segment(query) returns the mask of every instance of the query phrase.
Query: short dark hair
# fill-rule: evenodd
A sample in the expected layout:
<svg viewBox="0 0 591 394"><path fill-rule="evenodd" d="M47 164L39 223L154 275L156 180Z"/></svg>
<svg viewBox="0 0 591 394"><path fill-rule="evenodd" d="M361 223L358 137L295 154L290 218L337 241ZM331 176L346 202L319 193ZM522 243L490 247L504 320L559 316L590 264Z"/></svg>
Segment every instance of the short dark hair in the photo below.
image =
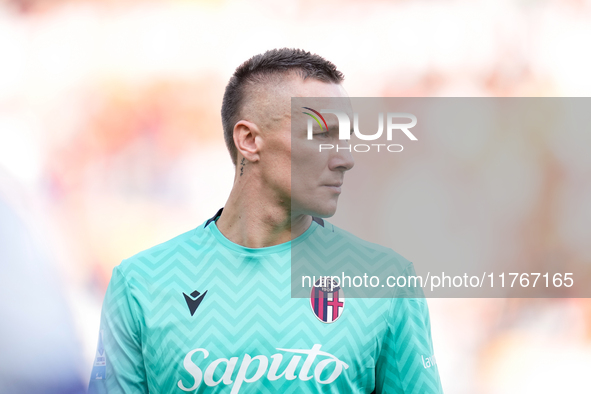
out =
<svg viewBox="0 0 591 394"><path fill-rule="evenodd" d="M233 129L238 120L245 96L246 88L249 84L266 82L269 77L294 72L303 79L312 78L323 82L340 84L344 79L344 75L337 69L335 65L318 55L299 49L282 48L270 50L252 57L237 68L226 86L221 109L222 121L225 141L234 165L237 159L237 151L233 138Z"/></svg>

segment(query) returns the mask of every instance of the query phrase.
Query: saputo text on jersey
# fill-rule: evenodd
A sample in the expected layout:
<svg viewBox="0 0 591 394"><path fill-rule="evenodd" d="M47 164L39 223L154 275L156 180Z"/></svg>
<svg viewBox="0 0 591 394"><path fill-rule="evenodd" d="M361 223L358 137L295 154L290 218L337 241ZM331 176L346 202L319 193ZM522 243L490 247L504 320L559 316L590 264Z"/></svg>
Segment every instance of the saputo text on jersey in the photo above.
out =
<svg viewBox="0 0 591 394"><path fill-rule="evenodd" d="M329 353L320 350L321 344L316 344L310 349L275 349L283 352L306 355L307 356L297 376L296 371L302 357L298 355L293 355L289 363L283 372L278 374L279 367L283 359L283 355L278 353L271 356L272 362L270 366L268 358L263 355L252 357L248 354L244 355L238 369L236 377L231 379L239 359L238 357L216 359L207 366L204 373L194 362L192 358L197 353L202 353L204 359L208 359L209 353L206 349L200 348L189 351L183 361L184 368L193 377L193 384L188 388L182 380L178 381L177 386L184 391L194 391L203 383L210 387L214 387L222 383L226 385L232 385L231 394L238 394L243 383L251 383L257 381L263 377L269 368L266 378L270 381L274 381L283 378L287 380L294 380L298 378L303 381L314 379L321 384L330 384L340 376L342 371L350 366ZM251 376L247 378L246 373L250 365L254 361L258 362L257 371ZM225 369L221 378L214 380L214 374L221 363L225 364ZM322 380L321 376L326 367L334 363L333 371L326 379ZM317 357L324 357L317 364L312 375L308 375L313 364Z"/></svg>

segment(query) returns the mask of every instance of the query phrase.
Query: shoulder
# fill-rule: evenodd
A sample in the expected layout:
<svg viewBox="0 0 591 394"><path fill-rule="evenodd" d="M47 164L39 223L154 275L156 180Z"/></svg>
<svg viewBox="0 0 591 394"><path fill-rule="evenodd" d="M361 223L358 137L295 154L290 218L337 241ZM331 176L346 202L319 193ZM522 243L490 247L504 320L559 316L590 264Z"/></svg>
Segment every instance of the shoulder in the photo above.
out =
<svg viewBox="0 0 591 394"><path fill-rule="evenodd" d="M125 277L138 275L145 276L146 273L150 276L156 275L159 272L164 273L173 265L178 265L178 261L185 262L194 261L199 254L211 247L211 239L204 228L204 223L203 225L176 236L173 238L142 251L122 261L120 265L115 268Z"/></svg>
<svg viewBox="0 0 591 394"><path fill-rule="evenodd" d="M316 242L321 242L324 246L344 255L369 262L370 261L375 263L388 261L391 264L395 264L401 271L413 264L404 257L390 248L364 240L347 231L340 228L324 220L323 225L319 225L320 228L316 230L316 237L314 237Z"/></svg>
<svg viewBox="0 0 591 394"><path fill-rule="evenodd" d="M315 276L335 276L341 278L341 282L349 298L390 298L399 293L398 288L387 285L388 278L395 278L415 272L411 262L390 248L364 240L324 220L322 224L317 223L318 227L308 241L292 251L292 276L306 278Z"/></svg>

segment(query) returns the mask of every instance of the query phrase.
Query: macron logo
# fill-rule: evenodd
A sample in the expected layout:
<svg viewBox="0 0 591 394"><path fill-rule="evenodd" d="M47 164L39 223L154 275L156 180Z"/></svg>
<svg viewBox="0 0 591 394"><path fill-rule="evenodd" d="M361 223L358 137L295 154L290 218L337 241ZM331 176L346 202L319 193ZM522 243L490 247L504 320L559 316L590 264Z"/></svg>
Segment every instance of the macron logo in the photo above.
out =
<svg viewBox="0 0 591 394"><path fill-rule="evenodd" d="M184 293L183 294L190 312L192 317L204 298L207 293L207 291L205 291L201 296L199 291L195 290L190 295L190 296Z"/></svg>

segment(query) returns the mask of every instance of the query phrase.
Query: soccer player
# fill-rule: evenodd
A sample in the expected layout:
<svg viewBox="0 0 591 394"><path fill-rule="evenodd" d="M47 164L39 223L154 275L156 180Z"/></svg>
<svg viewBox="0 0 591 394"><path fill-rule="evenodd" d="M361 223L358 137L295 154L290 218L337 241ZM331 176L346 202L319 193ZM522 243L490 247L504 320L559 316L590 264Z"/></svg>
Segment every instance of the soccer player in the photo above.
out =
<svg viewBox="0 0 591 394"><path fill-rule="evenodd" d="M307 139L305 128L292 135L290 97L348 97L341 84L343 76L331 62L302 50L280 49L257 55L238 67L227 86L221 108L225 140L236 169L233 189L223 209L194 229L129 258L115 268L103 304L99 344L90 384L90 393L442 393L433 351L426 300L418 298L342 298L344 288L314 287L310 298L291 298L291 250L298 245L317 242L335 247L355 247L360 254L384 255L403 269L412 264L391 250L361 240L319 218L334 215L345 172L353 167L354 162L347 149L318 152L317 141ZM314 137L344 145L331 130L321 130Z"/></svg>

